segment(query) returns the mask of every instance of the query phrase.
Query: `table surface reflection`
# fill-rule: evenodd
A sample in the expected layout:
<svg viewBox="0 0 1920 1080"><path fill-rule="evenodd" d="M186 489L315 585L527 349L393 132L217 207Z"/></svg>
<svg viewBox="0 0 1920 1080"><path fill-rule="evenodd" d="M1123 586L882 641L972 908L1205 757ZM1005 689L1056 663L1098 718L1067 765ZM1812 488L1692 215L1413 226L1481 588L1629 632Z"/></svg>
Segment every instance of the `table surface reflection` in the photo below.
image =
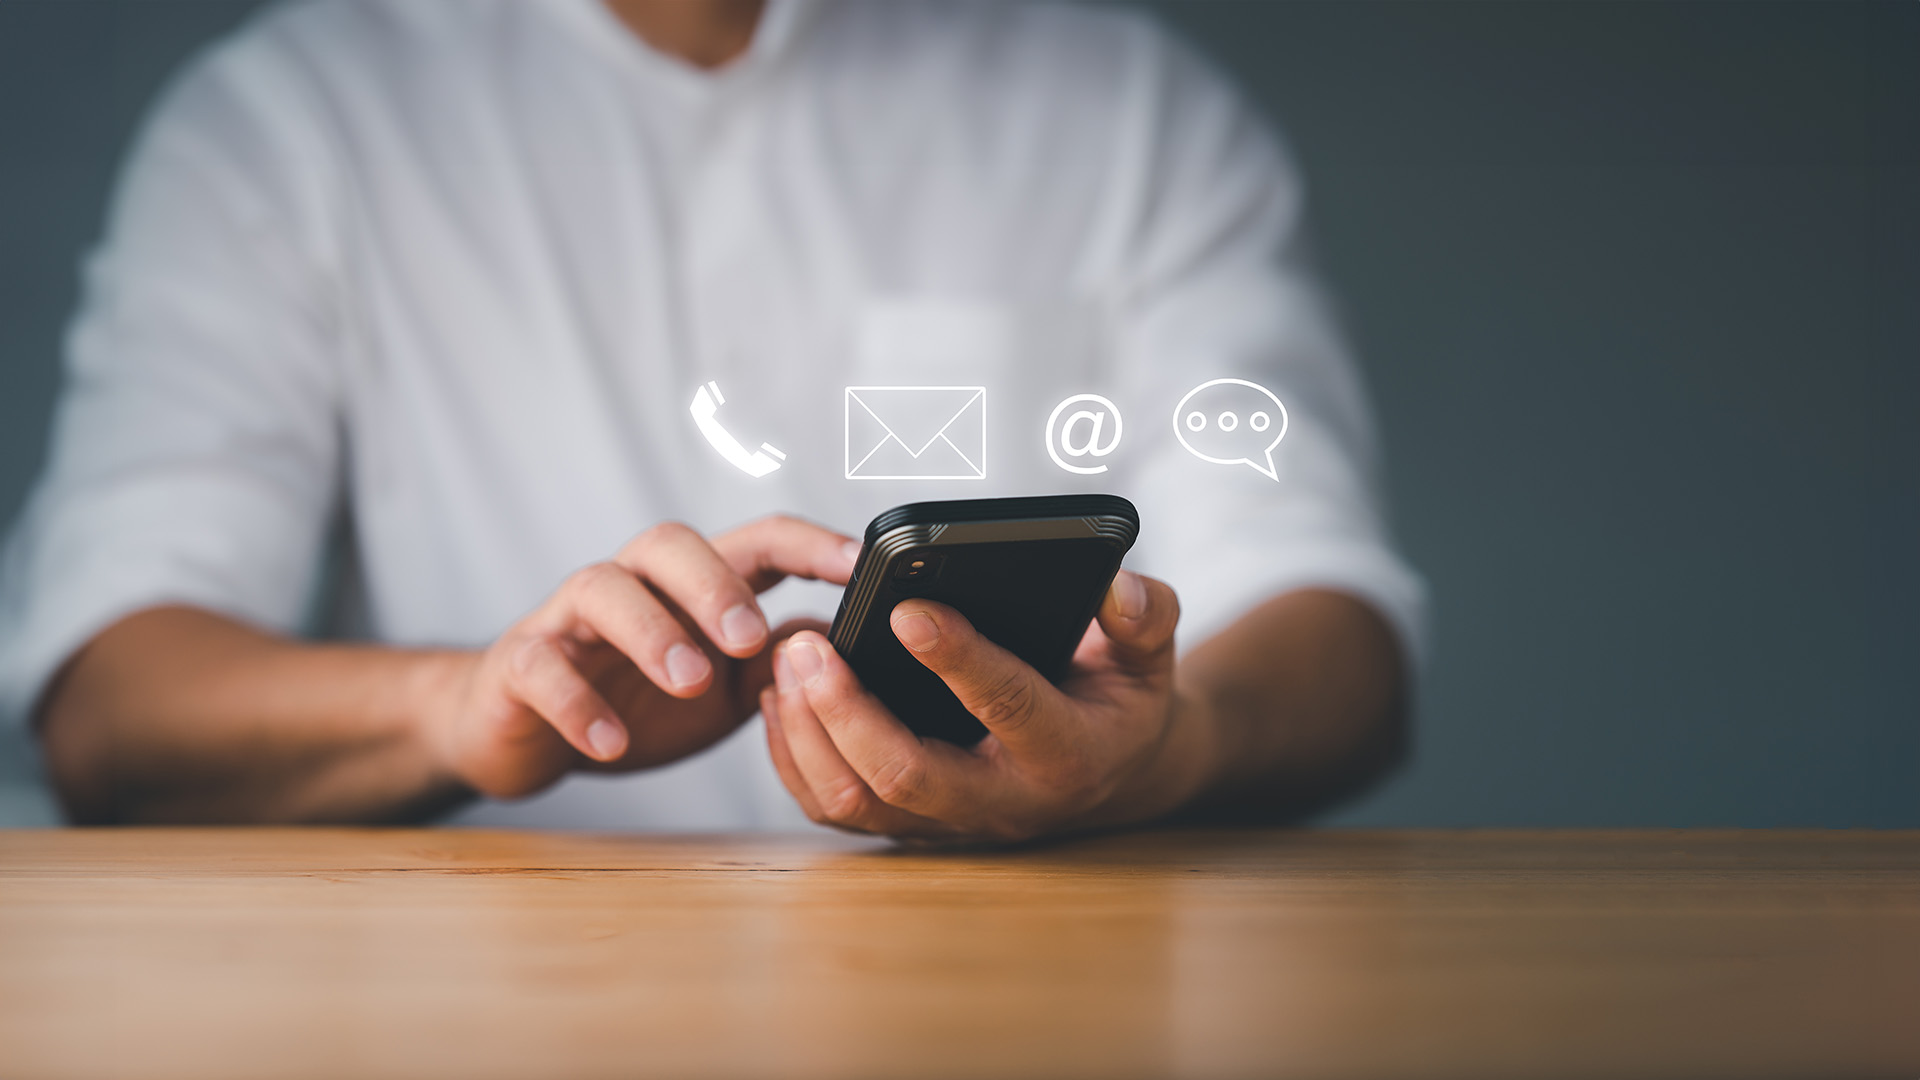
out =
<svg viewBox="0 0 1920 1080"><path fill-rule="evenodd" d="M1009 852L915 853L837 836L673 836L383 829L147 829L0 832L0 1076L985 1076L1920 1076L1920 832L1560 832L1154 831Z"/></svg>

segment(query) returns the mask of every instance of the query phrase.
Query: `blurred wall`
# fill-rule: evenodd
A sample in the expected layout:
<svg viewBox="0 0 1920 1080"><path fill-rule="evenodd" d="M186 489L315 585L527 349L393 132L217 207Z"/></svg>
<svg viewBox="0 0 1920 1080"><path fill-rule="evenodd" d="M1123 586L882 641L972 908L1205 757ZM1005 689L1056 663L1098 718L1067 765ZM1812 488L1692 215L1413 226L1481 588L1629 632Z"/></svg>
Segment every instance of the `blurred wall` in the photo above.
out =
<svg viewBox="0 0 1920 1080"><path fill-rule="evenodd" d="M1920 826L1920 435L1920 63L1920 5L1418 3L1165 3L1161 15L1223 62L1287 133L1309 178L1320 255L1369 370L1388 443L1392 499L1403 544L1434 587L1436 646L1423 686L1418 754L1406 773L1335 820L1375 824ZM0 0L0 517L11 518L39 464L79 256L95 237L114 166L141 108L171 66L253 6L212 0Z"/></svg>

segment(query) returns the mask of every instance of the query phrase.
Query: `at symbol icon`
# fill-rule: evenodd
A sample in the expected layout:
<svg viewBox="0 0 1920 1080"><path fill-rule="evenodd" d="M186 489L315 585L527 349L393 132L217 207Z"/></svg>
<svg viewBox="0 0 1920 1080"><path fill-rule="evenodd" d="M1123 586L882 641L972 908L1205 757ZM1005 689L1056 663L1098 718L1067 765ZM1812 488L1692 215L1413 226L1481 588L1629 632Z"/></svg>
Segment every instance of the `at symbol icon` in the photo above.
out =
<svg viewBox="0 0 1920 1080"><path fill-rule="evenodd" d="M1069 472L1086 475L1107 472L1107 464L1085 465L1071 464L1061 456L1063 452L1073 459L1104 458L1116 449L1122 436L1121 412L1111 400L1097 394L1080 394L1066 398L1055 407L1048 420L1045 437L1048 454L1055 464ZM1062 416L1070 407L1081 404L1098 407L1079 409L1068 414L1062 423ZM1109 416L1112 423L1109 437L1103 441L1102 436Z"/></svg>

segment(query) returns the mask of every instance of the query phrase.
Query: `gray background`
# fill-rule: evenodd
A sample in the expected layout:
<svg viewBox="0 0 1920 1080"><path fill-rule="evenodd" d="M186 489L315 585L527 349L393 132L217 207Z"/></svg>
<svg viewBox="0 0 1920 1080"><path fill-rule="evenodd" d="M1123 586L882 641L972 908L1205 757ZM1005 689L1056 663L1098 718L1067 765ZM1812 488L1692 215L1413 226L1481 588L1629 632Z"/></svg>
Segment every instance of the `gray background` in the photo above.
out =
<svg viewBox="0 0 1920 1080"><path fill-rule="evenodd" d="M1399 536L1435 590L1436 632L1415 760L1396 780L1334 820L1386 824L1920 826L1920 516L1915 414L1920 352L1920 5L1419 3L1162 4L1164 16L1226 64L1290 137L1310 180L1321 257L1369 369L1387 436ZM39 465L79 256L94 238L119 153L155 87L186 54L251 9L249 2L0 2L0 517L11 518Z"/></svg>

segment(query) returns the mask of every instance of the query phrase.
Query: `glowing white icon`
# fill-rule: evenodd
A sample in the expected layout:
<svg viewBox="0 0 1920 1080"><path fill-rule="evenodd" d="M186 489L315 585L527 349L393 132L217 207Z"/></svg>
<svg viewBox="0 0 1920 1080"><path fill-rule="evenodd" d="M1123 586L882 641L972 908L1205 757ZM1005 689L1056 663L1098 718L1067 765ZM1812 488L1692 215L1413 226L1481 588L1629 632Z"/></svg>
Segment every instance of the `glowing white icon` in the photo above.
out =
<svg viewBox="0 0 1920 1080"><path fill-rule="evenodd" d="M716 420L717 408L726 401L716 382L710 382L699 387L689 409L697 426L710 445L729 463L752 477L759 478L780 468L787 455L764 441L758 451L750 451Z"/></svg>
<svg viewBox="0 0 1920 1080"><path fill-rule="evenodd" d="M1062 458L1062 453L1073 459L1104 458L1116 449L1122 437L1122 420L1120 410L1111 400L1097 394L1080 394L1066 398L1055 407L1048 419L1045 436L1047 452L1055 464L1069 472L1086 475L1107 472L1107 464L1083 465L1072 464ZM1081 404L1095 406L1074 411L1061 424L1061 416L1069 407ZM1102 442L1102 433L1109 415L1112 421L1110 437ZM1076 435L1083 431L1085 440L1076 442Z"/></svg>
<svg viewBox="0 0 1920 1080"><path fill-rule="evenodd" d="M1196 457L1211 463L1227 465L1244 464L1271 479L1279 480L1272 454L1285 435L1288 422L1285 407L1270 390L1251 381L1223 377L1202 384L1187 393L1173 411L1173 427L1180 444Z"/></svg>
<svg viewBox="0 0 1920 1080"><path fill-rule="evenodd" d="M845 388L846 478L862 480L980 480L985 478L985 388L977 386L862 386Z"/></svg>

